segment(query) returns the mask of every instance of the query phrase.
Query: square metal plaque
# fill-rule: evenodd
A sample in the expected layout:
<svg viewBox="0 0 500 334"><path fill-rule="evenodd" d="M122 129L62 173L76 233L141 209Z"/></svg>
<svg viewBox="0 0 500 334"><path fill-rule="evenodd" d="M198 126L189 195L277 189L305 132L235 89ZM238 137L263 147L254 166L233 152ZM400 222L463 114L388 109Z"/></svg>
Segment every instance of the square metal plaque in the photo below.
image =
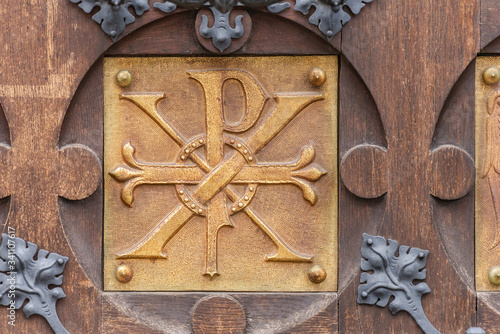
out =
<svg viewBox="0 0 500 334"><path fill-rule="evenodd" d="M106 290L165 291L337 291L337 98L338 60L336 56L310 56L304 57L218 57L104 58L105 137L104 142L105 188L104 239L104 286ZM119 72L123 81L118 85L117 76Z"/></svg>

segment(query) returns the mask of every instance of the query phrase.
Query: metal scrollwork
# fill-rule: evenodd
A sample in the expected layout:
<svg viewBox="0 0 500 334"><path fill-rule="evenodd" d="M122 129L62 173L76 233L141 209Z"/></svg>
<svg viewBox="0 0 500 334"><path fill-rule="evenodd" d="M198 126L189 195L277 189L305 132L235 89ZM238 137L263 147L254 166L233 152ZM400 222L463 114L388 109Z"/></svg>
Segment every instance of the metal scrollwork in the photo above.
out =
<svg viewBox="0 0 500 334"><path fill-rule="evenodd" d="M56 334L69 334L59 320L56 309L56 301L66 296L62 288L53 286L61 286L63 278L63 272L68 258L42 249L37 252L37 245L3 233L0 248L0 305L6 306L11 310L16 310L21 308L26 300L30 301L24 305L23 311L27 318L35 314L40 315L46 319Z"/></svg>
<svg viewBox="0 0 500 334"><path fill-rule="evenodd" d="M236 27L232 29L229 23L229 13L234 7L265 8L270 12L276 14L292 7L290 1L270 0L157 0L152 7L167 13L172 13L179 7L190 9L198 9L202 7L210 7L214 15L214 24L213 28L208 28L206 23L200 26L200 35L211 40L216 49L222 52L228 48L232 40L241 38L244 33L243 25L236 19ZM310 14L309 23L316 26L329 40L341 30L343 25L350 20L351 16L345 11L346 6L354 14L358 14L365 4L374 0L295 0L294 10L306 16ZM115 41L128 25L136 20L129 10L129 6L133 7L137 16L141 16L149 9L148 0L68 0L74 3L79 3L79 7L83 9L86 13L90 13L94 7L100 7L99 11L91 18L100 24L103 30L107 34Z"/></svg>
<svg viewBox="0 0 500 334"><path fill-rule="evenodd" d="M387 240L382 237L363 234L363 243L361 249L362 258L361 265L362 272L360 281L362 283L358 288L357 304L367 304L385 307L389 302L390 298L395 297L389 305L389 310L394 314L400 311L406 311L412 316L423 331L427 334L440 334L427 318L422 307L421 300L423 295L432 291L424 281L413 285L414 280L424 280L426 276L426 263L429 251L403 245L399 247L399 256L394 255L398 249L398 243L393 240ZM373 274L367 273L372 270Z"/></svg>

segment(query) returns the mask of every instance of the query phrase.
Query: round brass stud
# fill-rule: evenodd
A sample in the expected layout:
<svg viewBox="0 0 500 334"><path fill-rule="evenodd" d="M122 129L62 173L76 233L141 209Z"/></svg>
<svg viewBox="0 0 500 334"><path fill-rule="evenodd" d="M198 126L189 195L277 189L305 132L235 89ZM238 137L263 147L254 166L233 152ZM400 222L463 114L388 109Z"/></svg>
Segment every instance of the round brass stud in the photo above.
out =
<svg viewBox="0 0 500 334"><path fill-rule="evenodd" d="M500 285L500 266L495 266L491 268L488 273L489 282L495 285Z"/></svg>
<svg viewBox="0 0 500 334"><path fill-rule="evenodd" d="M116 75L116 80L117 84L121 87L127 87L131 85L133 80L132 74L130 71L126 70L120 70Z"/></svg>
<svg viewBox="0 0 500 334"><path fill-rule="evenodd" d="M130 281L133 277L133 271L131 267L125 264L121 264L116 268L116 272L115 275L117 280L122 283L126 283Z"/></svg>
<svg viewBox="0 0 500 334"><path fill-rule="evenodd" d="M313 267L308 270L308 276L311 282L317 284L321 283L326 279L327 275L326 271L322 266L318 265L314 265Z"/></svg>
<svg viewBox="0 0 500 334"><path fill-rule="evenodd" d="M494 66L489 66L491 67L486 68L483 73L483 78L485 82L489 85L491 85L495 84L500 81L500 70L498 67Z"/></svg>
<svg viewBox="0 0 500 334"><path fill-rule="evenodd" d="M326 81L326 75L325 71L319 68L313 68L310 73L309 75L309 79L312 85L313 85L317 87L322 86Z"/></svg>

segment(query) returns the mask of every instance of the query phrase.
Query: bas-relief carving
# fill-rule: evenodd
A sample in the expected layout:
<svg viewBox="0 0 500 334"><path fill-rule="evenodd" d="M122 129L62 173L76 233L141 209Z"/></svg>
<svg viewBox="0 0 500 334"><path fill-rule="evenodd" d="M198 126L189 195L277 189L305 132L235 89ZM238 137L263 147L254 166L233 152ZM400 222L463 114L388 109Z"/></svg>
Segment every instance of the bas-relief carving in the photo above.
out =
<svg viewBox="0 0 500 334"><path fill-rule="evenodd" d="M482 75L485 68L493 65L500 66L500 59L493 57L479 57L476 64L476 197L475 219L476 223L476 290L481 291L496 291L500 287L492 284L488 281L488 271L493 267L500 264L500 159L500 86L496 84L487 84L483 79Z"/></svg>
<svg viewBox="0 0 500 334"><path fill-rule="evenodd" d="M138 163L133 155L134 150L130 143L125 144L122 150L124 161L140 170L134 170L118 167L109 173L119 181L130 181L123 187L122 198L127 205L132 205L134 188L141 184L175 184L180 204L142 240L130 250L120 253L119 258L137 257L154 258L167 256L163 250L164 245L194 214L206 217L208 226L207 241L207 261L205 274L213 275L218 274L217 265L217 240L218 230L224 226L234 226L229 216L243 211L273 240L278 248L277 253L266 258L273 261L309 261L313 256L301 255L285 244L275 232L248 207L256 192L258 184L295 184L303 190L304 197L314 205L316 201L316 195L312 187L300 179L317 181L324 173L320 167L313 166L305 169L313 160L315 153L313 145L306 149L296 163L267 165L256 163L255 154L304 108L310 104L323 98L322 94L299 93L292 96L275 96L278 103L271 115L256 130L246 143L225 135L224 131L238 133L246 131L253 127L259 118L264 104L268 97L254 78L244 71L228 70L208 71L189 73L190 77L200 82L205 91L207 133L187 142L158 112L156 105L161 99L165 98L165 94L121 94L120 97L131 101L158 123L163 130L181 147L176 165L155 165ZM237 80L242 86L246 95L246 107L244 119L236 125L229 125L223 120L222 89L223 83L229 79ZM246 196L241 195L226 183L247 184ZM225 156L224 144L233 147L230 157ZM184 185L193 184L199 185L191 193ZM186 166L182 164L189 159L199 167ZM205 145L206 159L202 157L198 150ZM163 225L170 230L168 234L162 233ZM227 197L233 201L232 205L227 204Z"/></svg>
<svg viewBox="0 0 500 334"><path fill-rule="evenodd" d="M486 128L486 151L484 167L482 178L486 178L488 180L495 217L494 240L490 245L490 249L496 248L500 243L500 182L499 178L500 170L500 90L492 92L488 98L487 105L487 114L488 112Z"/></svg>
<svg viewBox="0 0 500 334"><path fill-rule="evenodd" d="M105 94L107 99L113 101L107 108L126 108L131 118L143 115L161 129L167 142L175 143L174 162L143 162L149 159L141 158L147 151L133 146L136 141L128 137L120 147L120 154L112 153L117 158L106 159L106 169L115 181L107 180L106 204L112 201L116 211L116 199L108 193L119 194L123 203L133 210L135 207L134 199L139 202L139 185L175 185L175 204L164 218L150 226L147 233L139 240L134 235L128 236L131 242L123 243L118 248L116 235L109 235L107 232L120 226L134 224L134 221L113 221L106 217L119 216L116 212L105 214L105 225L113 225L113 228L106 228L106 244L113 244L112 250L105 246L107 265L109 275L113 266L125 261L133 267L142 266L146 270L161 271L155 267L159 261L168 268L168 262L179 259L174 250L166 251L171 241L185 231L193 217L198 217L206 223L204 274L211 278L196 289L216 290L220 286L210 282L219 277L231 281L242 274L246 282L241 289L273 290L266 282L252 282L252 273L256 271L244 264L246 255L234 253L228 255L242 263L232 263L233 269L219 268L219 258L228 254L221 251L221 244L228 242L221 231L224 232L224 227L234 227L235 237L245 239L254 237L248 234L239 235L242 214L259 229L252 232L263 233L274 244L274 251L259 260L270 263L274 262L297 263L320 262L335 262L332 257L336 240L333 228L324 225L336 224L334 220L318 220L315 205L322 196L313 185L332 172L330 179L335 178L336 172L330 160L327 168L316 162L317 147L329 145L330 154L335 151L335 140L333 123L317 144L311 135L307 145L294 144L294 134L282 134L302 113L312 113L335 103L336 57L317 57L330 69L330 84L320 88L296 83L297 89L278 94L280 90L274 90L271 96L254 71L245 70L191 69L191 63L208 64L203 60L189 60L184 64L176 64L186 68L182 73L183 85L190 85L202 92L197 108L205 114L199 121L204 123L204 132L193 132L194 135L183 135L182 125L174 125L176 110L162 108L162 103L175 100L175 91L164 93L135 93L144 87L130 87L130 93L112 89L113 93ZM261 212L252 205L258 198L262 184L275 186L295 185L312 209L310 216L302 218L308 225L300 227L294 219L275 224L282 218L279 214ZM301 229L325 229L326 239L331 245L312 245L306 240L297 240L297 234L291 238L280 232L290 226ZM280 162L277 158L268 163L260 162L259 152L280 138L287 156L298 156L298 151L303 146L298 158L290 162ZM224 100L229 94L225 86L229 80L241 90L237 93L231 92L240 98L238 103ZM134 289L158 289L159 282L141 282L135 277L131 282ZM283 286L276 290L311 290L311 285L304 272L303 282L300 286ZM225 119L231 107L244 111L236 122ZM295 203L276 198L275 204L293 212ZM267 73L261 63L271 62L280 58L267 58L266 61L258 61L256 72ZM326 265L331 276L329 284L321 284L326 287L334 284L336 269ZM291 265L266 266L266 270L279 272ZM109 278L104 280L111 289L124 288ZM188 235L189 242L184 242L183 247L189 248L198 235ZM110 66L105 76L112 76L112 69L118 69L121 60ZM324 250L317 254L306 250L312 246L320 246ZM168 67L159 58L149 65L158 68L158 65ZM240 290L237 284L224 285L225 289ZM309 56L302 71L313 68L306 65L315 59ZM335 109L323 111L334 118ZM172 73L159 73L156 76L172 77ZM265 254L255 246L251 253ZM193 269L189 269L190 275L202 276ZM334 205L335 198L325 198L324 200ZM141 139L138 142L146 139L144 133L136 133ZM167 79L154 88L169 84ZM191 251L191 257L203 255ZM148 216L141 216L141 220L150 220ZM119 210L125 212L127 209L122 205ZM323 218L334 215L332 211ZM234 270L234 264L242 270ZM105 139L105 144L114 139ZM155 190L161 192L162 188L156 187ZM229 68L235 67L237 60ZM308 133L298 137L308 137ZM124 139L126 132L120 134ZM134 64L141 71L140 65Z"/></svg>

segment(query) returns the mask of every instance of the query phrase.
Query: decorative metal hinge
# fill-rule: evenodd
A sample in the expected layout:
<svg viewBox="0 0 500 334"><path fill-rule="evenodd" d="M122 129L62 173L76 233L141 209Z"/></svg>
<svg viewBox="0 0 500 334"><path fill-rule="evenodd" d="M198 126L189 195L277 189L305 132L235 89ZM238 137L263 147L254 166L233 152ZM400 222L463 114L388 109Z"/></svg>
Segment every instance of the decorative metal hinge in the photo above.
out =
<svg viewBox="0 0 500 334"><path fill-rule="evenodd" d="M37 314L45 318L56 334L63 334L68 332L61 323L57 315L56 306L57 300L66 297L61 287L48 288L53 285L61 286L63 278L63 272L68 258L42 249L37 252L37 245L23 240L12 235L2 234L2 241L0 247L0 305L6 306L9 310L8 319L10 325L15 325L15 311L21 308L26 300L30 301L24 305L23 311L26 317Z"/></svg>
<svg viewBox="0 0 500 334"><path fill-rule="evenodd" d="M244 35L244 27L241 22L241 16L237 17L232 27L229 18L230 12L234 7L265 8L272 13L278 13L292 7L290 1L270 0L176 0L167 1L163 0L155 2L153 7L166 13L172 13L179 7L196 10L202 7L209 7L213 13L214 23L212 27L208 27L208 18L204 15L202 24L199 28L200 35L206 39L212 39L212 43L220 53L227 49L234 39L241 39ZM365 4L374 0L295 0L294 10L299 12L306 16L309 15L309 23L316 26L325 36L329 40L342 29L343 25L349 21L351 17L346 10L347 7L353 14L358 14ZM79 3L79 7L83 9L86 13L90 13L95 7L100 7L99 11L91 18L100 24L103 30L107 34L115 41L124 30L127 25L135 22L135 17L129 12L129 7L133 7L137 16L141 16L149 9L148 0L69 0L74 3Z"/></svg>

